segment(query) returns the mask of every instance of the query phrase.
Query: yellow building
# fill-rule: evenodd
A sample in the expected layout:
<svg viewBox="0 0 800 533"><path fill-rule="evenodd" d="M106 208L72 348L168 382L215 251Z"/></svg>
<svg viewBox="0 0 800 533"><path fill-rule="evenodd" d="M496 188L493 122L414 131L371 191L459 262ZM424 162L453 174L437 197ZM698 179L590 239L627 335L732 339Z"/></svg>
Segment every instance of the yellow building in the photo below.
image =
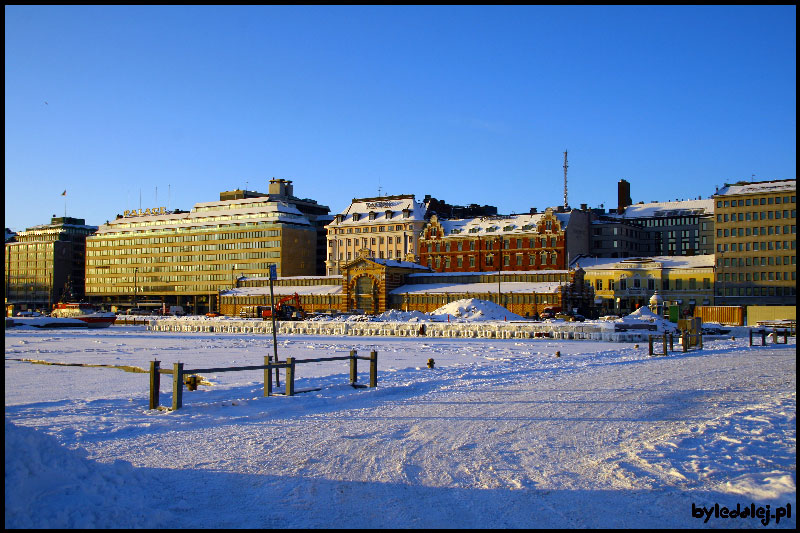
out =
<svg viewBox="0 0 800 533"><path fill-rule="evenodd" d="M726 186L714 195L716 222L716 285L717 301L719 305L796 305L796 179L760 182L743 182Z"/></svg>
<svg viewBox="0 0 800 533"><path fill-rule="evenodd" d="M664 306L676 305L680 307L682 314L691 313L694 307L700 305L714 305L714 256L707 255L697 256L661 256L653 257L620 259L606 258L581 258L575 263L585 270L585 280L595 288L595 306L600 314L628 314L643 306L648 306L653 295L657 293L663 301Z"/></svg>
<svg viewBox="0 0 800 533"><path fill-rule="evenodd" d="M181 211L167 212L163 207L129 212L113 221L99 227L96 234L87 239L86 262L86 294L104 305L121 307L179 305L191 313L203 313L218 309L218 292L234 286L238 276L268 276L270 265L276 265L280 276L314 275L316 264L317 231L306 215L290 204L262 196L199 203L189 212Z"/></svg>

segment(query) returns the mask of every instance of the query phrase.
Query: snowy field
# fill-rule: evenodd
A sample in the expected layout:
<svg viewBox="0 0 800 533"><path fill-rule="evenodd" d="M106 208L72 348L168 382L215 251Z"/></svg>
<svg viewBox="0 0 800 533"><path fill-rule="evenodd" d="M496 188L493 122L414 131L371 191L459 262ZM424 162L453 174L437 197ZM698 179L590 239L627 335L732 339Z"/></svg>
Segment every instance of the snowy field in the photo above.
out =
<svg viewBox="0 0 800 533"><path fill-rule="evenodd" d="M432 528L669 527L764 528L760 517L722 518L719 509L763 510L771 517L766 527L796 527L796 343L749 348L747 336L706 339L704 350L650 358L646 345L550 340L278 336L278 356L302 359L379 352L378 388L352 389L347 361L298 365L296 389L322 388L298 396L264 398L261 370L203 375L208 384L193 392L184 389L184 408L176 412L147 410L149 375L108 368L34 364L22 360L146 367L155 357L165 369L180 361L188 368L259 365L273 349L270 335L147 332L143 326L115 326L102 330L5 330L5 527L224 528ZM171 377L162 376L161 405L171 405ZM359 361L359 382L367 383L368 362Z"/></svg>

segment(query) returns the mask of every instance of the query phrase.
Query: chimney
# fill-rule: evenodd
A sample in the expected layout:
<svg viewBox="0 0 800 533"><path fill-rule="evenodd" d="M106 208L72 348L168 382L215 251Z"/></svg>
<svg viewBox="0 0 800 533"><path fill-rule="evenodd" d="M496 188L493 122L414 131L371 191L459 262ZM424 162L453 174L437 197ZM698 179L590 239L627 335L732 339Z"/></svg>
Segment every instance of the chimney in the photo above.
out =
<svg viewBox="0 0 800 533"><path fill-rule="evenodd" d="M630 195L630 184L626 180L622 179L618 181L618 203L617 214L623 214L626 207L632 204L632 201Z"/></svg>

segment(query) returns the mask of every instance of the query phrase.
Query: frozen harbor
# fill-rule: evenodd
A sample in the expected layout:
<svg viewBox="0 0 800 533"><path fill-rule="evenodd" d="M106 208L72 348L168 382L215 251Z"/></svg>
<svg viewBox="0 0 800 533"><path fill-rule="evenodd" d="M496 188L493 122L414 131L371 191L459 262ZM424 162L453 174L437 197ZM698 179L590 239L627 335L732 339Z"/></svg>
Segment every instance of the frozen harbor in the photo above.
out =
<svg viewBox="0 0 800 533"><path fill-rule="evenodd" d="M342 527L472 528L477 527L763 527L760 518L696 518L691 509L719 507L792 508L776 527L796 527L796 344L750 347L746 336L709 339L702 350L650 358L645 344L540 338L390 337L278 334L278 357L305 359L378 351L379 378L376 389L351 389L346 361L299 365L296 389L320 389L292 397L264 397L260 370L203 375L208 385L184 394L184 408L176 412L147 410L148 375L111 368L33 364L30 360L74 364L103 364L142 370L155 358L166 368L179 361L190 367L258 365L273 351L271 336L240 333L149 331L143 326L113 326L105 330L7 330L5 344L6 527ZM162 404L170 402L170 385L162 384Z"/></svg>

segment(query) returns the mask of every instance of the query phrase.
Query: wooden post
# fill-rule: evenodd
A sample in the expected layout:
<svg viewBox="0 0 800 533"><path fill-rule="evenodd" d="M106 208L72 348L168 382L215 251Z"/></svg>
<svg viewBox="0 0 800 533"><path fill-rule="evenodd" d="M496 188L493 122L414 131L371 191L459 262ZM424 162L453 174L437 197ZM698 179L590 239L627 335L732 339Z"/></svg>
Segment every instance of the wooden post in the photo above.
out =
<svg viewBox="0 0 800 533"><path fill-rule="evenodd" d="M674 337L673 333L670 332L669 335L669 343L670 351L674 351Z"/></svg>
<svg viewBox="0 0 800 533"><path fill-rule="evenodd" d="M377 387L377 351L370 351L370 378L369 387Z"/></svg>
<svg viewBox="0 0 800 533"><path fill-rule="evenodd" d="M653 335L648 335L649 349L649 355L652 356L654 355Z"/></svg>
<svg viewBox="0 0 800 533"><path fill-rule="evenodd" d="M700 333L698 334L699 342L699 349L703 350L703 342L702 333Z"/></svg>
<svg viewBox="0 0 800 533"><path fill-rule="evenodd" d="M667 346L667 334L666 331L663 335L663 353L665 356L668 355Z"/></svg>
<svg viewBox="0 0 800 533"><path fill-rule="evenodd" d="M357 382L357 358L356 360L357 350L350 350L350 384L352 385Z"/></svg>
<svg viewBox="0 0 800 533"><path fill-rule="evenodd" d="M264 396L266 397L271 396L272 392L272 384L271 380L272 370L268 365L270 364L270 356L266 355L268 356L264 356L264 364L266 367L264 370Z"/></svg>
<svg viewBox="0 0 800 533"><path fill-rule="evenodd" d="M753 332L751 328L749 331L749 346L753 346Z"/></svg>
<svg viewBox="0 0 800 533"><path fill-rule="evenodd" d="M287 357L287 362L289 366L286 370L286 377L285 382L286 392L286 396L293 396L294 392L295 366L295 357Z"/></svg>
<svg viewBox="0 0 800 533"><path fill-rule="evenodd" d="M761 335L762 346L766 345L766 330L763 329L760 331Z"/></svg>
<svg viewBox="0 0 800 533"><path fill-rule="evenodd" d="M688 344L689 339L688 335L688 331L684 331L681 336L682 350L685 354L688 350Z"/></svg>
<svg viewBox="0 0 800 533"><path fill-rule="evenodd" d="M150 362L150 388L149 409L157 409L159 405L160 381L160 362L156 360Z"/></svg>
<svg viewBox="0 0 800 533"><path fill-rule="evenodd" d="M183 370L183 363L174 363L173 376L173 391L172 410L179 410L182 406Z"/></svg>

